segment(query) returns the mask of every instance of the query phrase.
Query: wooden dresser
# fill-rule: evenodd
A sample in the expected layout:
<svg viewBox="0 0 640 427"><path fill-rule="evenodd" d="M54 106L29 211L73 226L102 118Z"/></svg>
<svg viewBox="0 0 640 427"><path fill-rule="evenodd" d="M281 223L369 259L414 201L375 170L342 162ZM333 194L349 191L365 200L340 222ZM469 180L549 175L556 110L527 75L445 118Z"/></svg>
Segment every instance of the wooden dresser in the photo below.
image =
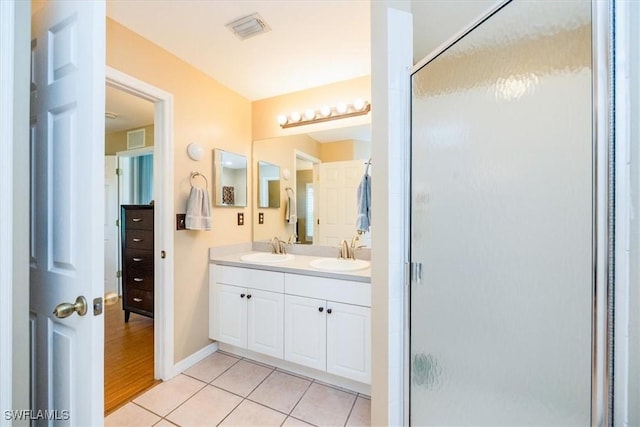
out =
<svg viewBox="0 0 640 427"><path fill-rule="evenodd" d="M128 322L131 312L150 317L154 316L154 216L153 205L121 205L122 273L123 307L125 314L125 322Z"/></svg>

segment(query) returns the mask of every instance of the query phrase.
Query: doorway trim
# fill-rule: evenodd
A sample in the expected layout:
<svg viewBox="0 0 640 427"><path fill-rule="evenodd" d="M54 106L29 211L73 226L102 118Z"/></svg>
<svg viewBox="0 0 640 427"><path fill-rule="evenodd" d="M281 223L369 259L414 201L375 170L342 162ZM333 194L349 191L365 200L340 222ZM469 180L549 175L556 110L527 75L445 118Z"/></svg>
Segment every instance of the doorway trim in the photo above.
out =
<svg viewBox="0 0 640 427"><path fill-rule="evenodd" d="M110 86L154 103L154 194L170 196L166 197L156 197L154 213L154 240L155 244L154 263L155 290L154 295L154 375L156 379L168 380L174 375L174 274L173 253L174 243L172 215L173 211L173 181L174 173L173 150L173 95L156 87L106 65L106 84Z"/></svg>

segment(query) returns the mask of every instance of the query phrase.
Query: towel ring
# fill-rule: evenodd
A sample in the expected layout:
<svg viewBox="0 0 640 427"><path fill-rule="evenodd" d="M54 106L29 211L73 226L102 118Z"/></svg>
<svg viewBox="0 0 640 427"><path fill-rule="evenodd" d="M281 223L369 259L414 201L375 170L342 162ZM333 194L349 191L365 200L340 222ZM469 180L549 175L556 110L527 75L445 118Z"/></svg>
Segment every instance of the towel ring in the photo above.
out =
<svg viewBox="0 0 640 427"><path fill-rule="evenodd" d="M199 176L203 178L205 182L205 188L209 189L208 188L208 181L206 177L202 174L200 172L194 171L196 172L192 172L190 176L190 183L191 187L194 187L194 178Z"/></svg>

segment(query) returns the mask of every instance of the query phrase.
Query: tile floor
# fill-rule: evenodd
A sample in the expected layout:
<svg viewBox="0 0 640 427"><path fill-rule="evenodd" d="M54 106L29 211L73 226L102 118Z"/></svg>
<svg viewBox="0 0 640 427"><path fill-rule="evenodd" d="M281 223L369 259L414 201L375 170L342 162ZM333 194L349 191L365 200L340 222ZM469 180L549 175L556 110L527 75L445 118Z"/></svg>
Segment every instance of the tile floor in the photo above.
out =
<svg viewBox="0 0 640 427"><path fill-rule="evenodd" d="M370 400L367 396L337 388L269 366L221 352L216 352L176 377L158 385L136 398L105 418L105 427L126 426L283 426L370 426Z"/></svg>

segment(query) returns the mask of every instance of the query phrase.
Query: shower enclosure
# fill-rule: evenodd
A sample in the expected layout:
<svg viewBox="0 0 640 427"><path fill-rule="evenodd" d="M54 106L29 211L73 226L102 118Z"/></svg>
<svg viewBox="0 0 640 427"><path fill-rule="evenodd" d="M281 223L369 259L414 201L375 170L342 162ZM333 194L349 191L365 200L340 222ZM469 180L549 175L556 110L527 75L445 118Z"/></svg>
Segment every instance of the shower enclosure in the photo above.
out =
<svg viewBox="0 0 640 427"><path fill-rule="evenodd" d="M411 242L412 278L410 298L410 421L412 425L589 425L592 421L592 372L597 325L594 318L595 294L596 154L595 150L592 4L588 1L513 1L499 6L488 17L437 54L429 58L412 75L411 210Z"/></svg>

